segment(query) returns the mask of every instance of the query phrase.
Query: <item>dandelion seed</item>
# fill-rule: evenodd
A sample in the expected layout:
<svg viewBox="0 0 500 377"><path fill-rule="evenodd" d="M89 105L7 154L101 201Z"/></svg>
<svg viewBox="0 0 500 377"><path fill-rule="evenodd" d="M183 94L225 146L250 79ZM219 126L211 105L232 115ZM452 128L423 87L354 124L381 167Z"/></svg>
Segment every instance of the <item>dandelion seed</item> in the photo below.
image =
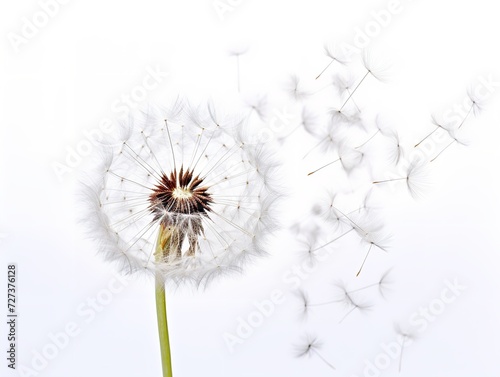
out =
<svg viewBox="0 0 500 377"><path fill-rule="evenodd" d="M431 118L431 122L436 126L431 133L428 134L413 147L417 147L423 142L437 131L440 129L442 129L448 133L450 132L450 127L442 124L438 121L434 115L432 115Z"/></svg>
<svg viewBox="0 0 500 377"><path fill-rule="evenodd" d="M363 157L363 153L355 149L348 147L345 143L341 143L339 149L338 158L332 161L309 173L308 172L308 177L309 176L337 162L340 162L343 168L346 172L350 172L362 162Z"/></svg>
<svg viewBox="0 0 500 377"><path fill-rule="evenodd" d="M330 193L327 198L327 204L322 206L328 208L322 212L321 216L325 217L328 222L334 224L334 228L335 230L346 224L357 229L361 232L364 232L363 228L358 224L359 222L358 220L354 221L355 213L359 210L351 211L350 213L346 213L340 210L336 205L336 193Z"/></svg>
<svg viewBox="0 0 500 377"><path fill-rule="evenodd" d="M331 118L331 122L336 125L339 124L355 125L362 124L361 119L358 112L357 114L351 110L340 108L341 109L335 108L331 108L328 112Z"/></svg>
<svg viewBox="0 0 500 377"><path fill-rule="evenodd" d="M336 207L336 201L337 193L329 192L326 196L322 203L318 205L319 209L319 215L324 218L328 222L333 224L335 230L339 228L342 224L345 224L346 219Z"/></svg>
<svg viewBox="0 0 500 377"><path fill-rule="evenodd" d="M426 178L426 173L423 165L415 161L412 161L407 168L405 177L376 181L371 182L374 184L382 184L390 182L404 181L409 192L414 198L418 197L425 188L426 187L425 176Z"/></svg>
<svg viewBox="0 0 500 377"><path fill-rule="evenodd" d="M241 92L240 65L240 56L245 54L248 50L248 47L247 47L239 46L241 47L231 49L229 53L231 57L232 56L235 57L236 61L237 81L237 88L239 94Z"/></svg>
<svg viewBox="0 0 500 377"><path fill-rule="evenodd" d="M345 284L339 283L335 285L341 289L345 292L336 296L336 298L331 300L317 303L311 303L306 293L302 291L303 296L302 301L307 309L308 310L313 307L325 306L341 302L345 302L346 294L352 297L352 293L357 293L374 287L378 287L379 292L382 297L384 297L384 290L387 289L386 287L391 284L388 280L388 276L391 270L387 270L381 277L377 282L358 288L350 290L347 290L344 285Z"/></svg>
<svg viewBox="0 0 500 377"><path fill-rule="evenodd" d="M344 65L348 63L348 61L347 57L343 55L338 51L337 50L336 45L326 44L324 47L325 53L331 60L323 70L317 75L315 79L317 80L334 62L338 62L342 65Z"/></svg>
<svg viewBox="0 0 500 377"><path fill-rule="evenodd" d="M267 117L268 109L268 103L267 96L263 95L257 95L252 97L245 101L246 105L250 110L247 118L250 118L254 113L264 123Z"/></svg>
<svg viewBox="0 0 500 377"><path fill-rule="evenodd" d="M354 76L349 72L341 72L343 73L338 73L333 76L331 84L336 89L339 96L350 95L356 82Z"/></svg>
<svg viewBox="0 0 500 377"><path fill-rule="evenodd" d="M301 120L299 124L294 127L288 134L282 136L278 139L281 144L283 142L301 128L305 128L303 129L310 134L314 135L317 131L320 123L318 115L307 107L303 107L300 116Z"/></svg>
<svg viewBox="0 0 500 377"><path fill-rule="evenodd" d="M398 165L402 158L403 154L403 149L401 145L399 134L395 131L391 131L388 136L390 138L391 142L391 147L389 152L389 156L390 160L394 165Z"/></svg>
<svg viewBox="0 0 500 377"><path fill-rule="evenodd" d="M465 141L461 140L457 137L456 132L450 131L449 134L452 139L452 141L448 144L433 158L429 161L431 162L435 161L439 156L455 143L462 145L467 145Z"/></svg>
<svg viewBox="0 0 500 377"><path fill-rule="evenodd" d="M377 65L367 52L363 56L363 64L366 70L366 72L344 102L340 108L340 112L344 108L349 101L354 95L361 85L369 75L380 81L384 81L384 72L386 69L385 67L383 68Z"/></svg>
<svg viewBox="0 0 500 377"><path fill-rule="evenodd" d="M466 114L459 125L458 128L459 129L463 126L471 113L475 116L477 116L481 109L480 100L476 97L471 89L468 89L467 94L468 100L471 102L470 107Z"/></svg>
<svg viewBox="0 0 500 377"><path fill-rule="evenodd" d="M307 235L305 240L300 242L301 246L301 254L304 258L305 262L307 262L309 266L313 266L317 260L317 254L314 246L316 242L318 235L318 230L314 230L314 231L308 234Z"/></svg>
<svg viewBox="0 0 500 377"><path fill-rule="evenodd" d="M301 316L304 318L307 317L309 306L308 307L309 302L309 298L307 294L304 290L298 290L295 294L298 298L300 301Z"/></svg>
<svg viewBox="0 0 500 377"><path fill-rule="evenodd" d="M319 250L337 241L347 235L355 229L354 227L350 227L350 229L344 232L343 232L338 236L316 248L312 249L312 252L318 251Z"/></svg>
<svg viewBox="0 0 500 377"><path fill-rule="evenodd" d="M403 354L404 348L408 343L408 341L416 340L414 339L416 338L414 334L408 331L404 331L399 325L395 325L395 330L397 334L401 336L402 340L401 341L401 348L398 370L400 374L402 369Z"/></svg>
<svg viewBox="0 0 500 377"><path fill-rule="evenodd" d="M338 285L344 292L342 299L337 301L344 303L349 309L344 316L340 319L339 324L340 324L352 313L356 310L360 311L369 310L372 306L372 305L364 303L359 302L353 298L353 296L347 291L343 285Z"/></svg>
<svg viewBox="0 0 500 377"><path fill-rule="evenodd" d="M362 241L368 244L368 249L364 259L355 277L359 276L371 251L374 247L387 252L388 242L390 237L386 235L383 235L379 232L364 232L361 236Z"/></svg>
<svg viewBox="0 0 500 377"><path fill-rule="evenodd" d="M303 340L302 344L295 346L295 353L297 358L317 356L319 358L330 368L334 370L337 369L318 351L322 348L322 343L318 341L317 337L306 335Z"/></svg>
<svg viewBox="0 0 500 377"><path fill-rule="evenodd" d="M380 129L376 129L378 130L370 136L366 141L356 147L355 148L355 149L359 149L366 145L372 140L381 132Z"/></svg>
<svg viewBox="0 0 500 377"><path fill-rule="evenodd" d="M313 146L303 157L302 159L307 158L311 153L319 148L321 148L323 152L327 153L330 152L335 151L338 149L340 137L340 128L332 123L326 130L322 130L322 134L318 135L320 141Z"/></svg>
<svg viewBox="0 0 500 377"><path fill-rule="evenodd" d="M302 100L306 98L312 94L309 90L305 89L300 79L297 75L291 75L285 87L286 91L293 99L297 101Z"/></svg>
<svg viewBox="0 0 500 377"><path fill-rule="evenodd" d="M391 283L389 277L391 270L392 269L388 269L385 273L381 275L380 279L375 283L370 284L357 289L349 290L348 293L354 293L362 291L370 288L377 287L378 287L379 294L383 297L385 297L384 291L389 288L387 288Z"/></svg>

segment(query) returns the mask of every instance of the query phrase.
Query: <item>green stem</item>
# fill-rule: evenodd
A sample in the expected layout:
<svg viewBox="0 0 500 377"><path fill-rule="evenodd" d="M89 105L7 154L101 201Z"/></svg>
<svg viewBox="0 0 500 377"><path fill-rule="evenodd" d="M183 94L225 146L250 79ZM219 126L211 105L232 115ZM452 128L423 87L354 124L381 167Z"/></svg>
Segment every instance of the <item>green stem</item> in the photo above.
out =
<svg viewBox="0 0 500 377"><path fill-rule="evenodd" d="M169 337L166 304L165 281L163 276L160 272L156 272L155 277L155 286L156 306L158 327L162 365L163 377L173 377L171 358ZM155 253L155 260L159 262L168 255L171 250L169 246L173 234L171 228L166 228L162 225L159 230Z"/></svg>
<svg viewBox="0 0 500 377"><path fill-rule="evenodd" d="M157 273L155 281L156 303L157 317L159 334L162 365L163 373L163 377L173 377L172 369L169 337L167 317L166 304L165 285L164 280L160 273Z"/></svg>

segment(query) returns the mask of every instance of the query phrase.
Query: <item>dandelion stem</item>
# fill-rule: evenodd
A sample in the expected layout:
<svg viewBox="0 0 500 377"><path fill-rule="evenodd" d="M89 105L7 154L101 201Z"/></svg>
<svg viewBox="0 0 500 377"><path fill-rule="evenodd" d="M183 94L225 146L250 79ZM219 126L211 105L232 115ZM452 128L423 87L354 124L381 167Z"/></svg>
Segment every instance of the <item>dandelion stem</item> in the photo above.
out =
<svg viewBox="0 0 500 377"><path fill-rule="evenodd" d="M377 130L372 136L363 143L356 147L354 148L357 149L358 149L362 147L372 140L380 131L381 130Z"/></svg>
<svg viewBox="0 0 500 377"><path fill-rule="evenodd" d="M459 130L464 124L474 107L474 103L473 103L466 115L458 127Z"/></svg>
<svg viewBox="0 0 500 377"><path fill-rule="evenodd" d="M363 77L361 80L350 94L346 100L341 107L339 111L341 111L354 94L362 83L366 78L370 72L371 71L367 71L367 72Z"/></svg>
<svg viewBox="0 0 500 377"><path fill-rule="evenodd" d="M155 276L156 309L160 344L161 357L162 363L163 377L173 377L169 336L166 305L165 282L161 273L157 272ZM165 235L162 228L160 229L158 237L155 255L156 261L161 260L164 252L164 247L171 243L169 242L164 242Z"/></svg>
<svg viewBox="0 0 500 377"><path fill-rule="evenodd" d="M308 172L308 176L309 176L317 172L322 169L327 167L341 160L340 158L339 158L335 160L309 173Z"/></svg>
<svg viewBox="0 0 500 377"><path fill-rule="evenodd" d="M237 83L238 93L240 93L240 64L239 55L236 56L237 70Z"/></svg>
<svg viewBox="0 0 500 377"><path fill-rule="evenodd" d="M354 99L352 99L352 101L359 113L360 112L361 114L361 109L359 107L356 103ZM349 94L351 95L351 92L348 88L346 89Z"/></svg>
<svg viewBox="0 0 500 377"><path fill-rule="evenodd" d="M340 325L345 319L346 319L348 315L352 313L357 307L358 306L353 306L353 308L346 313L341 319L339 322Z"/></svg>
<svg viewBox="0 0 500 377"><path fill-rule="evenodd" d="M317 80L330 66L335 60L336 59L332 59L330 63L325 67L315 79Z"/></svg>
<svg viewBox="0 0 500 377"><path fill-rule="evenodd" d="M437 127L430 133L426 136L419 142L414 146L416 148L417 147L424 141L433 134L441 127L439 126Z"/></svg>
<svg viewBox="0 0 500 377"><path fill-rule="evenodd" d="M403 338L401 345L401 350L399 364L399 374L401 371L402 366L403 352L406 339L406 335L404 335Z"/></svg>
<svg viewBox="0 0 500 377"><path fill-rule="evenodd" d="M371 243L369 248L364 259L360 268L356 275L357 278L360 274L369 255L373 245L373 243Z"/></svg>
<svg viewBox="0 0 500 377"><path fill-rule="evenodd" d="M451 142L442 150L432 159L429 161L431 162L435 161L438 157L452 145L458 140L455 139Z"/></svg>
<svg viewBox="0 0 500 377"><path fill-rule="evenodd" d="M389 182L400 180L407 180L407 177L403 177L402 178L388 179L390 180L375 181L371 183L373 184L377 184Z"/></svg>
<svg viewBox="0 0 500 377"><path fill-rule="evenodd" d="M314 350L316 349L311 349L313 353L314 353L328 366L332 369L335 370L336 368L323 357L319 352L320 351Z"/></svg>
<svg viewBox="0 0 500 377"><path fill-rule="evenodd" d="M356 229L353 226L351 229L345 232L339 236L332 240L310 251L314 252L321 249L321 248L325 247L330 244L336 241L354 230Z"/></svg>
<svg viewBox="0 0 500 377"><path fill-rule="evenodd" d="M293 130L286 135L282 137L283 140L287 138L293 134L298 130L300 129L300 127L304 124L302 123L301 123L296 126L295 126Z"/></svg>

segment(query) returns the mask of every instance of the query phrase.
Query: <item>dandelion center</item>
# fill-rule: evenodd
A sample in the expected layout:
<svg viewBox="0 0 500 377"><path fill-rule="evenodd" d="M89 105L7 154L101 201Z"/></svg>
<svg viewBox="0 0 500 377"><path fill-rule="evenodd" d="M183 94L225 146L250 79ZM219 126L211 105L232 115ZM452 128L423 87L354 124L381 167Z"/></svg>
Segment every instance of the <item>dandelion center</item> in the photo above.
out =
<svg viewBox="0 0 500 377"><path fill-rule="evenodd" d="M173 191L172 195L174 198L179 200L186 199L191 199L193 195L191 191L188 188L184 187L178 187Z"/></svg>
<svg viewBox="0 0 500 377"><path fill-rule="evenodd" d="M166 219L174 215L205 215L211 210L210 205L213 201L207 187L203 185L203 178L194 175L193 170L181 168L178 173L175 168L169 175L163 174L158 183L154 188L150 198L151 208L152 212L158 216L162 216Z"/></svg>

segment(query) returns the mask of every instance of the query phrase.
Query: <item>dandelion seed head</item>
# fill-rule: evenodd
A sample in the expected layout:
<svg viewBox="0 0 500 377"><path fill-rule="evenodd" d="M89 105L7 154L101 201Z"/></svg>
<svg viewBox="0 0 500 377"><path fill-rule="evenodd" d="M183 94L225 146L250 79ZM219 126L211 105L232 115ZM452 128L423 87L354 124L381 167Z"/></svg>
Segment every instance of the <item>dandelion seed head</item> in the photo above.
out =
<svg viewBox="0 0 500 377"><path fill-rule="evenodd" d="M306 334L301 341L301 343L295 346L295 355L299 358L307 356L307 357L311 357L315 350L319 350L322 346L317 337L310 334Z"/></svg>
<svg viewBox="0 0 500 377"><path fill-rule="evenodd" d="M241 271L244 264L255 256L264 255L267 238L276 226L273 216L273 205L278 197L277 189L269 175L275 173L277 165L262 145L258 151L244 145L236 132L243 122L227 128L213 121L215 112L213 106L192 106L179 100L166 109L152 106L137 113L124 124L126 131L120 133L120 143L113 147L104 148L95 169L95 176L84 183L85 219L91 236L97 240L100 249L108 260L115 262L127 273L142 271L162 274L167 282L178 284L191 283L196 286L205 285L216 277Z"/></svg>

